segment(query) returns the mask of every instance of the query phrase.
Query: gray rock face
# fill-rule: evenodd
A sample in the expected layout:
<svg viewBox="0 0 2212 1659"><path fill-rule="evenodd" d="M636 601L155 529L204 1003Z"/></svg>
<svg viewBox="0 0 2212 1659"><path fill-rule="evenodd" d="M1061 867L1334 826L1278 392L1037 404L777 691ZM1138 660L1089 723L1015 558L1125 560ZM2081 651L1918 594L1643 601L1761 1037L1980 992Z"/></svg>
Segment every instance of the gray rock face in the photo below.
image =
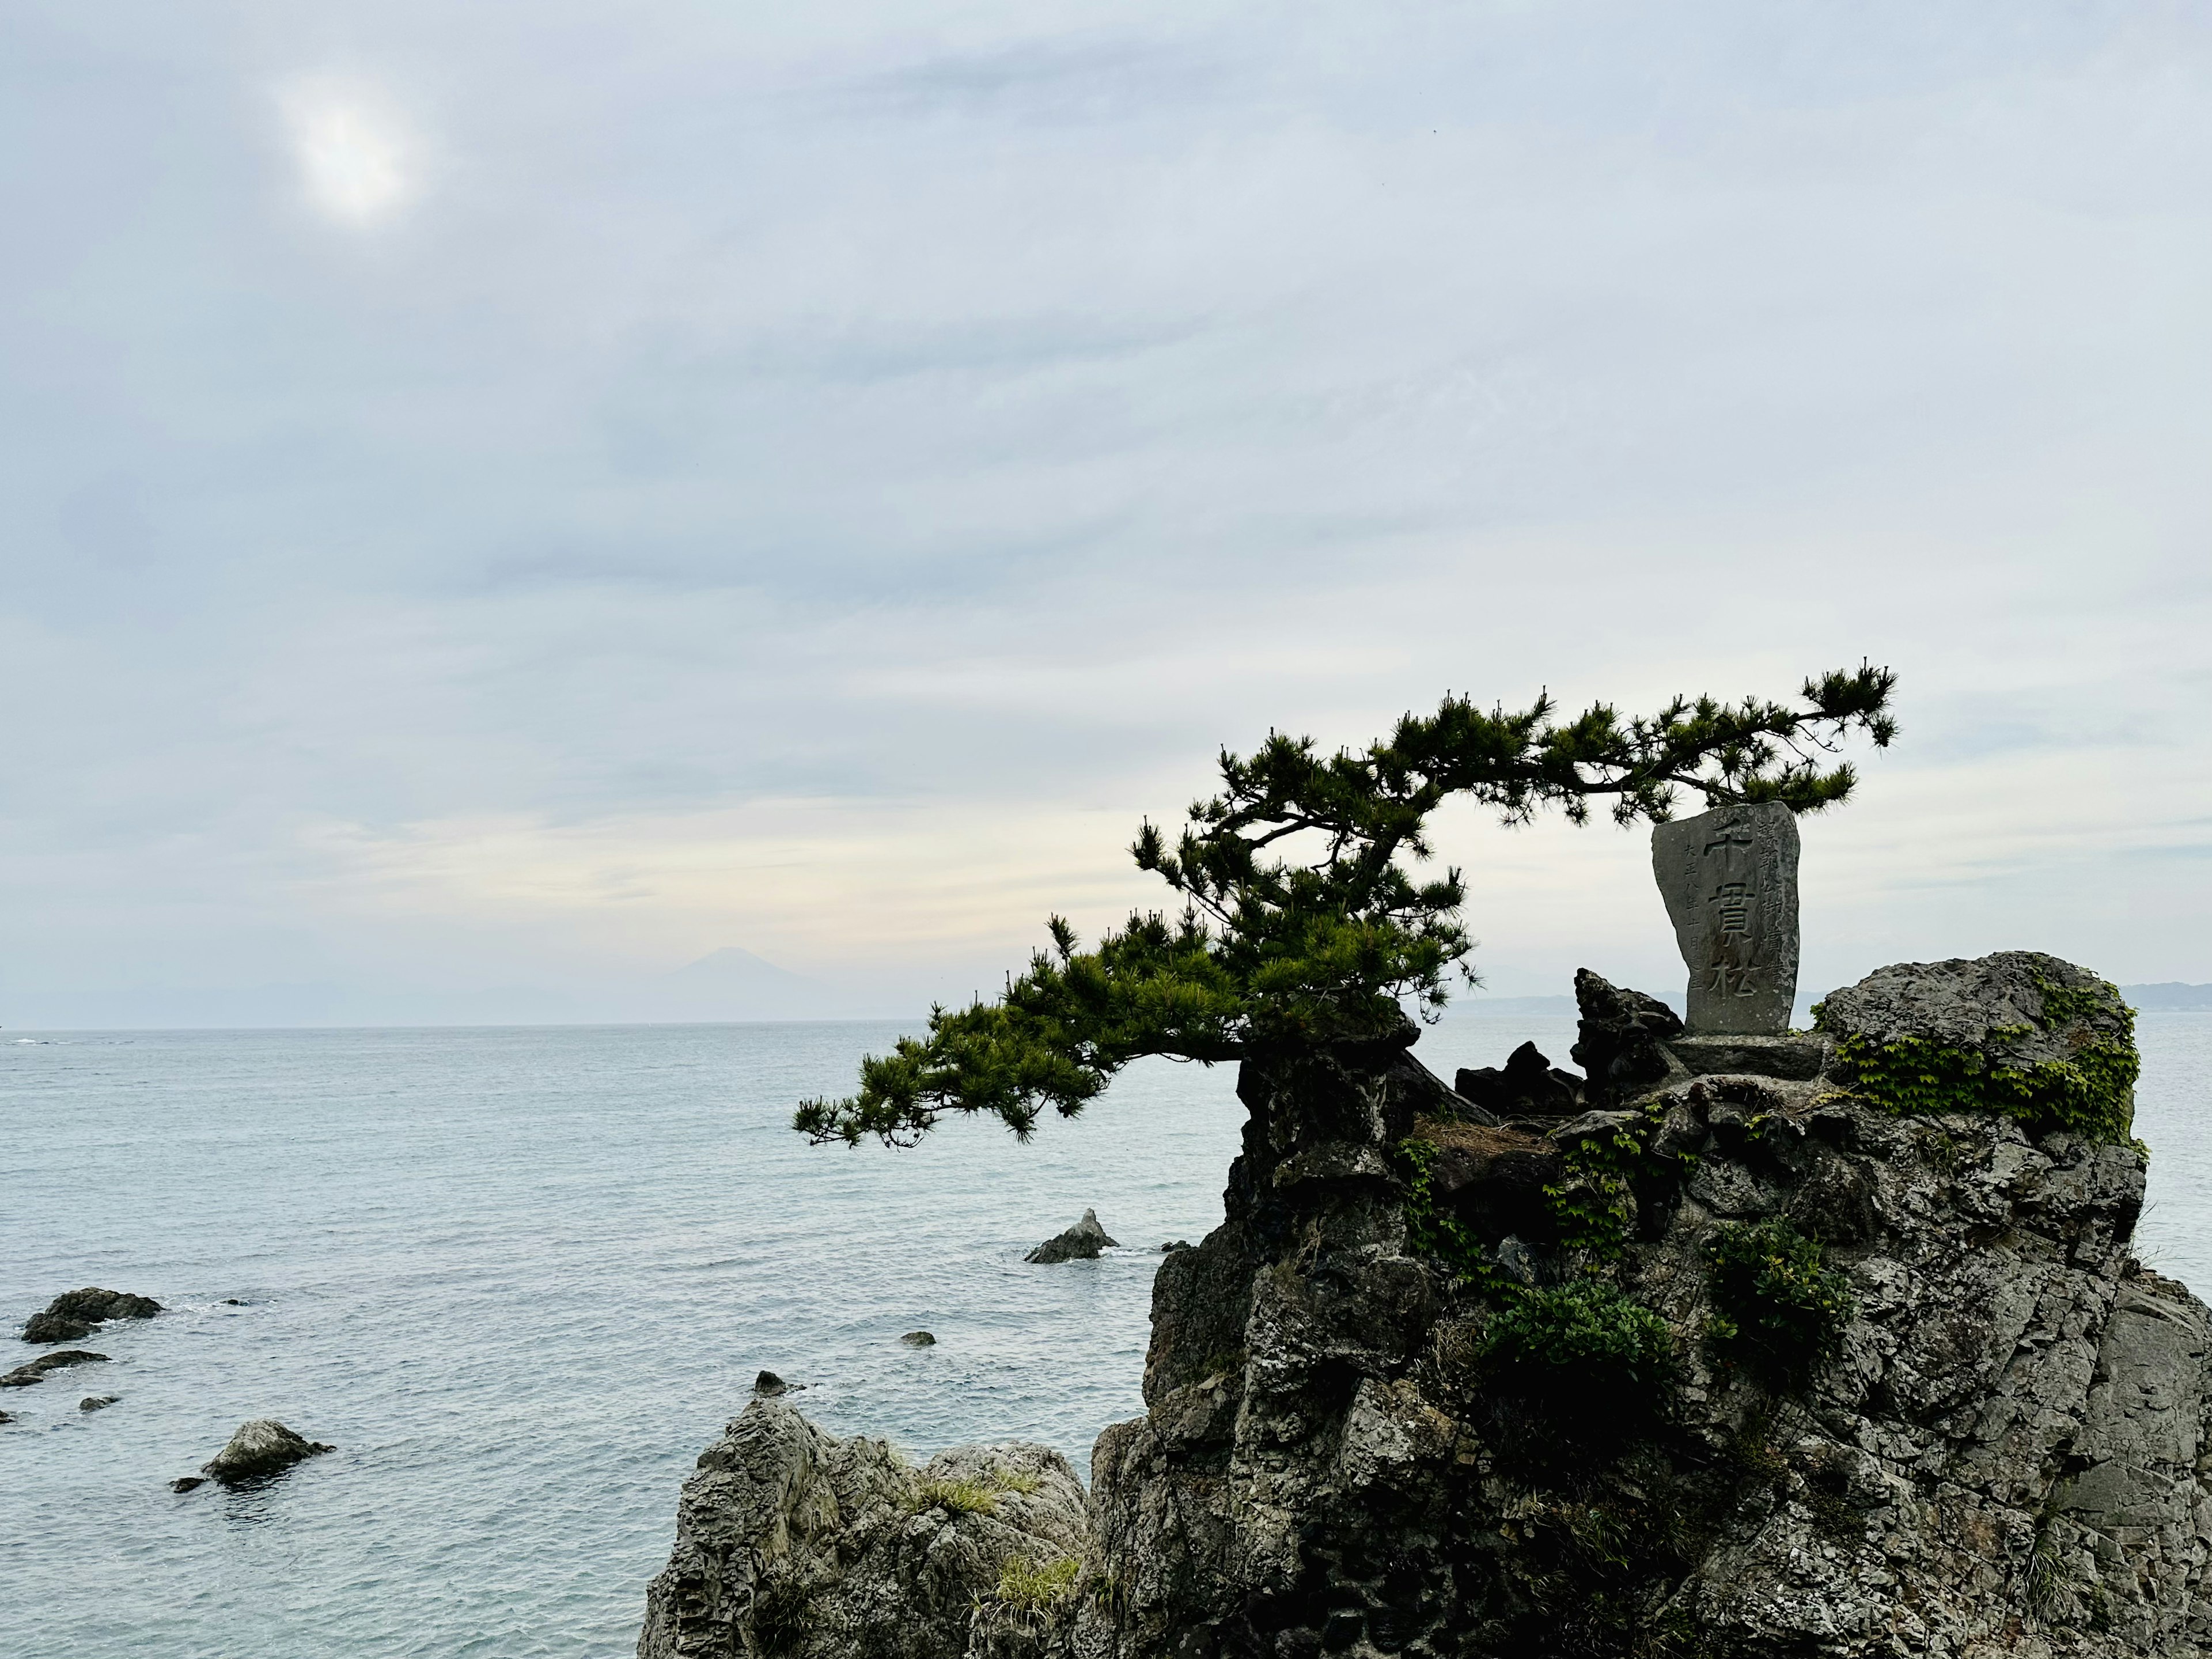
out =
<svg viewBox="0 0 2212 1659"><path fill-rule="evenodd" d="M311 1442L275 1419L253 1419L242 1425L216 1456L202 1466L202 1475L229 1485L270 1477L310 1457L336 1449L330 1444Z"/></svg>
<svg viewBox="0 0 2212 1659"><path fill-rule="evenodd" d="M1093 1209L1086 1209L1079 1223L1056 1237L1034 1248L1024 1259L1032 1264L1054 1264L1068 1261L1096 1259L1104 1248L1114 1247L1118 1243L1103 1231Z"/></svg>
<svg viewBox="0 0 2212 1659"><path fill-rule="evenodd" d="M1085 1544L1085 1494L1066 1462L1047 1448L1020 1444L957 1449L915 1470L881 1440L832 1438L780 1401L754 1401L703 1455L680 1500L675 1552L649 1589L639 1659L748 1659L773 1655L801 1659L1009 1659L1061 1650L1079 1599L1075 1583Z"/></svg>
<svg viewBox="0 0 2212 1659"><path fill-rule="evenodd" d="M1799 962L1797 872L1800 844L1794 816L1786 806L1771 802L1726 807L1654 827L1653 869L1688 971L1687 1026L1692 1034L1781 1034L1790 1029Z"/></svg>
<svg viewBox="0 0 2212 1659"><path fill-rule="evenodd" d="M30 1317L22 1329L22 1340L35 1343L79 1340L91 1334L96 1325L118 1318L148 1319L161 1311L161 1305L153 1298L93 1286L57 1296L45 1310Z"/></svg>
<svg viewBox="0 0 2212 1659"><path fill-rule="evenodd" d="M2075 963L2041 952L2006 951L1976 959L1899 964L1878 969L1855 985L1832 993L1820 1003L1820 1028L1839 1036L1860 1035L1882 1045L1915 1037L1947 1048L1986 1051L2021 1066L2069 1060L2081 1045L2081 1030L2110 1040L2129 1041L2127 1011L2115 988ZM2050 1019L2045 1007L2053 989L2076 994L2099 1005L2081 1018Z"/></svg>
<svg viewBox="0 0 2212 1659"><path fill-rule="evenodd" d="M42 1382L50 1372L88 1363L108 1363L109 1356L84 1350L61 1350L47 1353L0 1376L0 1387L27 1387Z"/></svg>

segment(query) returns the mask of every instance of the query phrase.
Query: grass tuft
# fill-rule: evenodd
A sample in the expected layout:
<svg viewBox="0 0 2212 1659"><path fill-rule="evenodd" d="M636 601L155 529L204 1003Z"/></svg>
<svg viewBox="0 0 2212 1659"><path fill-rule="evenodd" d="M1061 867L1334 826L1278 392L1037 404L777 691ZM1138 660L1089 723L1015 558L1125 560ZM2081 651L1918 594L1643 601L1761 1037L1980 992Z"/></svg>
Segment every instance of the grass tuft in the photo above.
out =
<svg viewBox="0 0 2212 1659"><path fill-rule="evenodd" d="M1064 1556L1045 1561L1026 1557L1009 1559L1003 1567L996 1595L1001 1603L1024 1613L1041 1613L1057 1606L1073 1595L1080 1573L1080 1564L1073 1557Z"/></svg>
<svg viewBox="0 0 2212 1659"><path fill-rule="evenodd" d="M997 1498L992 1486L978 1480L935 1479L922 1481L917 1489L915 1507L917 1510L939 1507L952 1515L992 1515L996 1513Z"/></svg>

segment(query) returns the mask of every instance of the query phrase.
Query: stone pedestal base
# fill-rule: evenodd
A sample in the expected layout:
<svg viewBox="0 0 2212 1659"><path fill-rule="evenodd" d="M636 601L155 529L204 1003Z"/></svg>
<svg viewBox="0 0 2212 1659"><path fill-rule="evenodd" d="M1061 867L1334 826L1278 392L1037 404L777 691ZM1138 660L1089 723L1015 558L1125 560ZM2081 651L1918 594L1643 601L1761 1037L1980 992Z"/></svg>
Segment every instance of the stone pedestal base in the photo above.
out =
<svg viewBox="0 0 2212 1659"><path fill-rule="evenodd" d="M1818 1077L1825 1067L1833 1045L1824 1036L1701 1036L1686 1035L1671 1038L1662 1046L1692 1075L1747 1074L1803 1082Z"/></svg>

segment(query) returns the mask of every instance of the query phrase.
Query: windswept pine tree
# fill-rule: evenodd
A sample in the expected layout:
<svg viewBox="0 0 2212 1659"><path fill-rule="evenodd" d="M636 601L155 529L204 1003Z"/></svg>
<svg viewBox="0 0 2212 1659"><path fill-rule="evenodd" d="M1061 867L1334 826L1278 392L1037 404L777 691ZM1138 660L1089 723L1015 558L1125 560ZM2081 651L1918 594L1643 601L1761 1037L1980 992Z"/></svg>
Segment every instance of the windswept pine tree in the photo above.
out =
<svg viewBox="0 0 2212 1659"><path fill-rule="evenodd" d="M1626 717L1605 702L1562 721L1548 694L1516 713L1449 696L1432 715L1401 717L1387 740L1324 756L1310 739L1273 734L1249 758L1222 753L1220 793L1195 804L1174 842L1147 820L1130 848L1136 860L1181 897L1180 911L1139 913L1085 951L1064 918L1048 920L1050 943L997 1000L932 1012L927 1036L863 1060L857 1095L802 1103L794 1126L815 1140L913 1145L947 1112L992 1114L1025 1139L1046 1108L1073 1117L1128 1062L1152 1054L1209 1062L1295 1055L1337 1043L1389 1037L1441 1013L1472 946L1459 917L1467 887L1458 868L1428 877L1430 816L1461 794L1514 827L1554 806L1579 825L1602 805L1619 826L1667 820L1686 793L1706 806L1776 800L1802 814L1847 799L1857 776L1841 749L1854 731L1886 748L1895 735L1892 672L1865 664L1806 681L1796 702L1675 698L1650 717Z"/></svg>

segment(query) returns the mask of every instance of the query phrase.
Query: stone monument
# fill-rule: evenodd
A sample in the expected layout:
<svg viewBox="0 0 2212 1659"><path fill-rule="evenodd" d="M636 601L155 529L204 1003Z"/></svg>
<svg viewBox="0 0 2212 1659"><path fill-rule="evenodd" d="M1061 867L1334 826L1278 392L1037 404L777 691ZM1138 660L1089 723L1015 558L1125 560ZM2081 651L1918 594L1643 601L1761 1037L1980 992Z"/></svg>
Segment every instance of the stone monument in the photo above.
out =
<svg viewBox="0 0 2212 1659"><path fill-rule="evenodd" d="M1686 1024L1691 1035L1781 1035L1790 1030L1799 962L1798 890L1799 839L1792 811L1778 802L1723 806L1691 818L1657 824L1653 834L1653 868L1689 973Z"/></svg>

